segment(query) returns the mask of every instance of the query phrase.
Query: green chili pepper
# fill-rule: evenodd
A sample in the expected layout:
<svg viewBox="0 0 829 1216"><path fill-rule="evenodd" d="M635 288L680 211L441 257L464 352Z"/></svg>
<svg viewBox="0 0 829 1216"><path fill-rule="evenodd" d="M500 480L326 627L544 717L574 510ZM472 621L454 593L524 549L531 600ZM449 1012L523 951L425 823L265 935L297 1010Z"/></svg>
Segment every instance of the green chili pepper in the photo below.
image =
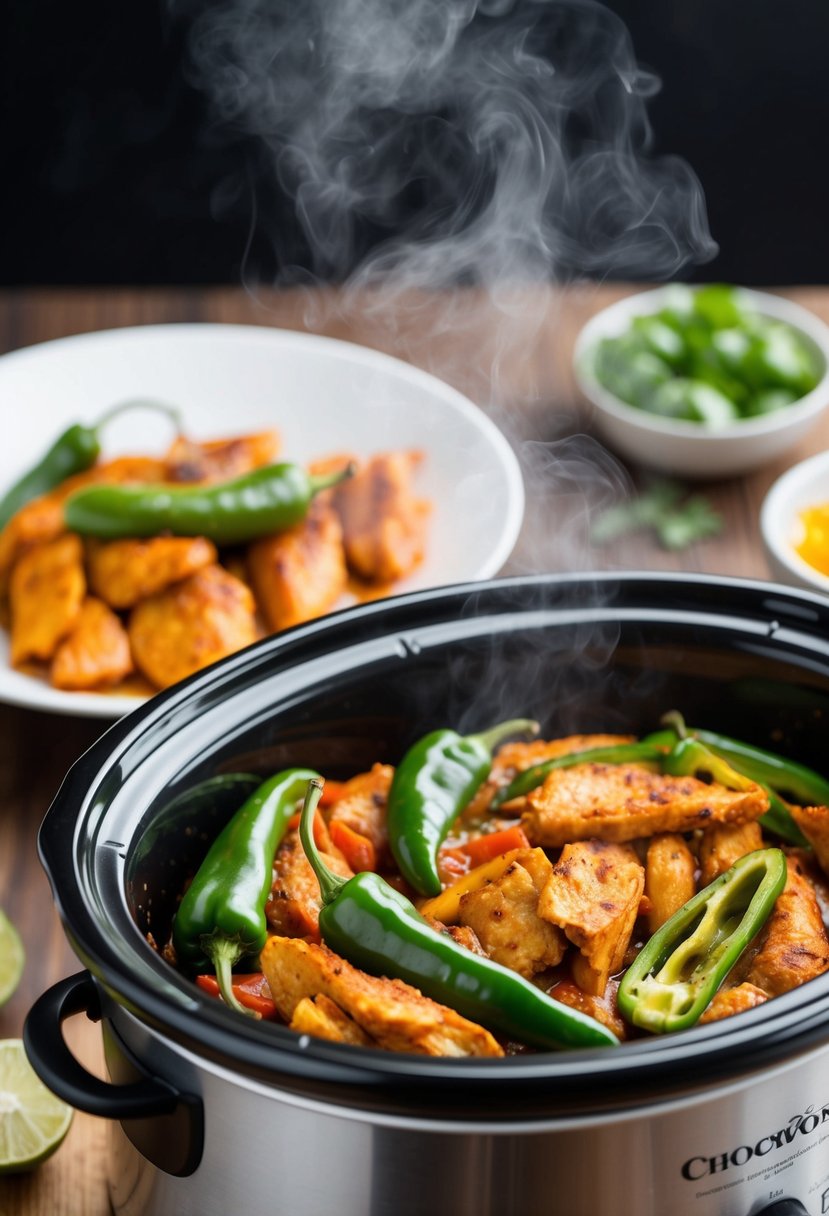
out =
<svg viewBox="0 0 829 1216"><path fill-rule="evenodd" d="M709 1004L730 970L766 921L787 881L786 855L772 847L747 854L684 905L656 932L624 975L618 990L618 1006L623 1016L635 1026L657 1033L683 1030L695 1024Z"/></svg>
<svg viewBox="0 0 829 1216"><path fill-rule="evenodd" d="M388 827L390 848L404 877L415 890L426 896L439 895L442 888L437 869L437 852L451 825L485 780L491 769L492 749L510 734L538 731L538 723L525 719L516 719L502 723L484 732L464 737L452 730L444 729L431 732L413 745L397 766L388 796Z"/></svg>
<svg viewBox="0 0 829 1216"><path fill-rule="evenodd" d="M272 883L273 858L288 823L315 772L304 769L288 769L270 777L251 794L214 841L179 906L173 924L173 941L178 959L199 969L208 961L214 966L220 990L227 1005L250 1016L251 1011L243 1007L232 993L231 970L242 957L257 955L265 944L267 931L264 909Z"/></svg>
<svg viewBox="0 0 829 1216"><path fill-rule="evenodd" d="M142 408L155 409L170 416L178 427L179 417L177 411L159 402L142 399L123 403L104 414L96 423L90 425L75 423L59 436L37 464L12 486L0 500L0 528L5 527L12 515L29 502L49 492L72 475L86 471L94 465L101 451L100 431L112 418L129 409Z"/></svg>
<svg viewBox="0 0 829 1216"><path fill-rule="evenodd" d="M667 747L643 741L595 748L561 755L542 762L516 774L512 781L495 794L491 804L493 810L514 798L525 795L542 784L548 774L555 770L593 763L616 764L661 760Z"/></svg>
<svg viewBox="0 0 829 1216"><path fill-rule="evenodd" d="M709 731L686 727L681 715L674 711L663 716L663 722L670 723L672 729L655 733L647 737L646 742L674 748L678 740L686 738L698 741L712 754L727 762L732 773L736 771L761 786L769 798L769 810L759 821L763 827L789 843L806 848L811 847L793 819L780 795L786 795L799 805L829 805L829 782L810 769L769 752Z"/></svg>
<svg viewBox="0 0 829 1216"><path fill-rule="evenodd" d="M128 537L150 537L165 532L180 536L204 536L219 544L236 544L292 527L304 519L315 494L342 481L353 474L355 466L349 465L335 474L314 476L298 465L286 462L263 467L229 481L212 485L183 487L103 485L84 488L69 498L64 507L64 516L68 530L105 539Z"/></svg>
<svg viewBox="0 0 829 1216"><path fill-rule="evenodd" d="M618 1044L616 1036L599 1022L557 1002L515 972L467 950L448 935L432 929L411 903L375 873L363 872L347 880L333 873L323 862L313 838L313 818L323 785L316 779L309 784L300 823L300 838L307 858L319 881L323 905L319 915L320 932L327 945L355 966L371 974L399 978L466 1017L514 1039L542 1049L599 1047Z"/></svg>

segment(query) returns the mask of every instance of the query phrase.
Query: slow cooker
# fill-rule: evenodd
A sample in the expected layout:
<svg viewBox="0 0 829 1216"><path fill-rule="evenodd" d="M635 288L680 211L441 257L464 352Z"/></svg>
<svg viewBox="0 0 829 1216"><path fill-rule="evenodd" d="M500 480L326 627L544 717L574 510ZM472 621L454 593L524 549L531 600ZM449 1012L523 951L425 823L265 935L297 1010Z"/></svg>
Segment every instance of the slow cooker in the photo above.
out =
<svg viewBox="0 0 829 1216"><path fill-rule="evenodd" d="M167 938L177 895L218 830L261 776L290 765L309 765L340 779L380 761L394 763L416 737L442 724L467 732L512 716L537 716L547 732L650 731L667 709L680 709L689 720L826 770L829 714L829 601L762 583L665 575L600 575L510 579L425 592L349 610L257 644L157 697L113 727L71 769L41 828L40 850L68 936L85 970L49 990L33 1007L24 1032L29 1057L46 1084L77 1107L110 1119L110 1200L118 1216L225 1216L238 1210L312 1216L788 1216L829 1212L829 974L744 1014L676 1035L591 1051L527 1054L492 1061L414 1057L324 1042L237 1017L172 969L154 948ZM81 1011L100 1019L110 1081L95 1079L72 1057L61 1035L61 1021Z"/></svg>

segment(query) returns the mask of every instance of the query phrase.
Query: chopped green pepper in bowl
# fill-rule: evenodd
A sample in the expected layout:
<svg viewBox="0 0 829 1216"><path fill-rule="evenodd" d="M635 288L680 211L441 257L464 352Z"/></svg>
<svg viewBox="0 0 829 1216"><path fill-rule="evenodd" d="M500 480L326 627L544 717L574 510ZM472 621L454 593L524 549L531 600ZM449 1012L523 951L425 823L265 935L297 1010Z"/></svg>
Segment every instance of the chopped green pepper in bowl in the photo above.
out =
<svg viewBox="0 0 829 1216"><path fill-rule="evenodd" d="M624 298L596 315L579 334L574 359L576 378L587 399L596 407L595 422L603 437L624 456L665 473L713 477L745 471L774 458L801 439L829 402L829 330L817 317L787 299L767 293L720 285L697 287L677 284Z"/></svg>

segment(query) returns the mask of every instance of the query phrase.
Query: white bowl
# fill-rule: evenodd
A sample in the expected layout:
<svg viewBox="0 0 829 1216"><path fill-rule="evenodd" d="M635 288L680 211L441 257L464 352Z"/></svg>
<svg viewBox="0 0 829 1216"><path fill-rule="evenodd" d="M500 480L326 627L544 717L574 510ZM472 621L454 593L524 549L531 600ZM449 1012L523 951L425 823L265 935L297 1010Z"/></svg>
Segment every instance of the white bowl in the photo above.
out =
<svg viewBox="0 0 829 1216"><path fill-rule="evenodd" d="M711 478L746 472L780 457L807 435L829 403L829 328L811 312L790 301L768 293L741 288L741 302L756 313L785 322L808 337L823 357L824 373L816 387L798 401L775 412L759 417L742 420L714 430L690 421L666 419L627 404L600 384L594 373L592 352L601 339L625 334L634 316L656 313L665 305L670 286L629 296L598 313L580 331L574 349L574 371L579 388L595 408L595 425L608 445L635 462L663 472L695 478Z"/></svg>
<svg viewBox="0 0 829 1216"><path fill-rule="evenodd" d="M829 595L829 576L822 574L799 556L794 547L803 536L803 528L798 515L805 508L829 502L829 451L824 451L793 466L774 483L765 497L760 514L760 527L767 558L775 578L796 587L820 591Z"/></svg>

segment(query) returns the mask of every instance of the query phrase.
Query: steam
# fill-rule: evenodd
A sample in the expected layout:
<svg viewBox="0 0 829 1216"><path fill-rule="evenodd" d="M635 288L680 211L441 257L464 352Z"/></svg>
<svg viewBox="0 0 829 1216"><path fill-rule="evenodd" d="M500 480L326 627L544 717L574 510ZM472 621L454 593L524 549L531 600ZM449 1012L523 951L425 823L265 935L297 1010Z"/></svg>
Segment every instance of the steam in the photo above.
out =
<svg viewBox="0 0 829 1216"><path fill-rule="evenodd" d="M585 436L529 438L525 418L538 418L543 387L515 371L530 362L543 325L550 326L548 285L605 277L662 280L714 255L701 188L691 168L676 156L654 155L646 105L660 83L638 65L628 32L617 16L594 0L299 0L169 0L174 10L191 18L190 72L209 98L217 131L254 141L250 211L260 247L264 235L273 249L278 286L337 282L336 307L371 329L373 343L431 369L488 408L521 453L530 503L564 492L565 516L536 553L518 555L514 569L579 569L591 565L586 540L591 514L628 494L631 479L611 457ZM308 326L321 327L332 319L316 309L332 306L309 294ZM292 200L295 223L285 225L285 198ZM469 368L470 343L476 351L476 368Z"/></svg>
<svg viewBox="0 0 829 1216"><path fill-rule="evenodd" d="M603 275L668 278L690 263L714 256L700 186L689 166L675 157L653 157L645 102L659 88L655 76L638 68L627 29L609 9L587 0L271 0L221 0L202 9L193 23L191 45L193 78L207 93L221 128L257 137L258 222L275 246L282 283L305 278L268 204L273 189L291 198L307 247L303 254L316 276L361 287L379 284L398 293L475 283L492 288Z"/></svg>

